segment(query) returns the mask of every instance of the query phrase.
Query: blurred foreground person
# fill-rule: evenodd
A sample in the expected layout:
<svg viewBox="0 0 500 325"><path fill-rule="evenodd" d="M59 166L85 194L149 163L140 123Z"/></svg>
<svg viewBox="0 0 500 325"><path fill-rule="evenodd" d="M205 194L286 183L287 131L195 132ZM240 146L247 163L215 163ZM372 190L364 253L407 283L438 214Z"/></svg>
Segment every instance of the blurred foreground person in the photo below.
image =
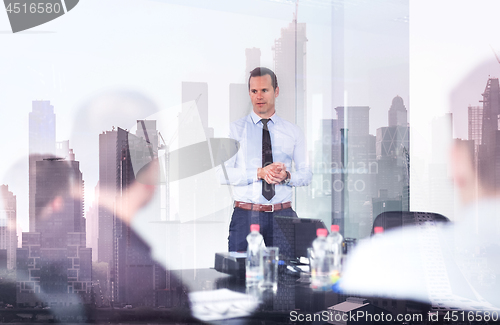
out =
<svg viewBox="0 0 500 325"><path fill-rule="evenodd" d="M347 293L416 300L429 303L442 309L473 310L485 311L500 308L500 182L495 179L500 175L499 160L496 145L499 133L496 117L489 129L486 119L483 120L483 137L477 155L471 141L455 140L450 151L450 168L452 177L463 206L457 221L446 225L437 225L431 222L423 222L417 225L390 230L361 243L348 258L344 269L342 288ZM487 109L499 110L500 104L498 101L489 106L485 105L484 115ZM500 93L498 86L496 91Z"/></svg>
<svg viewBox="0 0 500 325"><path fill-rule="evenodd" d="M95 313L96 290L93 286L95 280L92 275L92 250L86 246L85 235L85 220L82 213L83 203L83 183L78 161L48 156L36 162L36 193L34 230L23 233L23 244L17 255L17 285L16 300L18 307L49 309L53 320L79 321L98 320L119 321L119 314L112 317L105 312ZM122 198L125 202L117 202L121 206L126 205L127 209L114 209L115 215L121 222L121 232L126 235L127 255L151 259L150 248L130 227L130 223L135 214L152 199L155 191L154 183L158 175L158 167L157 160L153 160L137 174L137 179L125 189ZM183 305L178 312L173 311L168 314L169 319L177 320L190 319L189 306ZM103 192L101 203L103 208L112 208L111 202ZM129 283L131 287L136 287L137 283ZM160 312L155 317L165 317ZM171 282L181 284L172 278ZM187 290L180 288L186 295ZM126 270L121 270L122 274L126 274ZM143 292L138 288L138 294ZM158 265L158 272L162 268Z"/></svg>
<svg viewBox="0 0 500 325"><path fill-rule="evenodd" d="M155 194L159 176L158 155L151 155L150 144L123 129L119 130L126 136L115 142L110 153L111 177L117 178L109 188L101 187L96 201L99 218L105 213L112 222L103 227L99 222L99 230L104 229L111 235L99 237L107 239L112 252L110 262L97 263L106 269L100 275L107 279L98 283L93 273L92 254L97 254L97 246L92 250L86 240L86 221L83 215L83 172L86 182L97 184L100 133L108 128L115 130L111 123L132 124L155 111L156 107L145 97L134 92L115 91L102 94L93 98L80 110L73 132L76 153L82 157L82 162L75 161L74 155L66 159L49 154L30 154L30 205L32 196L34 201L34 217L30 219L30 232L22 232L22 248L17 250L16 286L16 293L13 299L17 307L50 309L52 320L67 321L101 320L108 322L121 322L120 313L95 309L101 307L113 309L129 306L146 308L148 312L147 318L143 309L127 313L135 319L157 319L179 321L190 320L190 311L187 301L187 291L182 282L156 261L151 254L154 245L148 245L132 227L131 223L143 208L151 202ZM21 184L26 168L17 168L24 163L19 162L12 166L8 184ZM135 153L147 152L138 168L131 164L130 145ZM170 303L168 312L152 310L159 305L165 305L166 299Z"/></svg>

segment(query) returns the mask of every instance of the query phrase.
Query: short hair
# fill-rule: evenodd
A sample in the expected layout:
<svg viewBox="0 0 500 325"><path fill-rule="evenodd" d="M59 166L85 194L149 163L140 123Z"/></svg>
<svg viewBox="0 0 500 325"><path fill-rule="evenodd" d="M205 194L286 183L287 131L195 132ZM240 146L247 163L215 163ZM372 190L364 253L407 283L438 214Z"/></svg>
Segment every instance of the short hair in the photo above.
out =
<svg viewBox="0 0 500 325"><path fill-rule="evenodd" d="M271 77L271 81L273 89L275 90L278 86L277 78L274 72L270 69L263 67L257 67L250 72L250 76L248 80L248 87L250 90L250 80L252 77L256 77L268 75Z"/></svg>

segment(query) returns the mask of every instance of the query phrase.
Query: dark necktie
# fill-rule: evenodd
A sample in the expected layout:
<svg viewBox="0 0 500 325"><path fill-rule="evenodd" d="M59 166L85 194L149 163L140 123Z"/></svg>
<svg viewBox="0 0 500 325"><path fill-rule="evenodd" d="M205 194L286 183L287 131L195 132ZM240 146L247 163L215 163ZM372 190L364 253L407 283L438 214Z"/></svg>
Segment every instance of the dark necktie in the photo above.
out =
<svg viewBox="0 0 500 325"><path fill-rule="evenodd" d="M272 150L271 139L269 131L268 126L269 119L261 119L263 125L262 148L262 167L266 167L268 165L273 163ZM264 180L262 180L262 194L267 200L271 200L275 194L275 187L273 184L269 184Z"/></svg>

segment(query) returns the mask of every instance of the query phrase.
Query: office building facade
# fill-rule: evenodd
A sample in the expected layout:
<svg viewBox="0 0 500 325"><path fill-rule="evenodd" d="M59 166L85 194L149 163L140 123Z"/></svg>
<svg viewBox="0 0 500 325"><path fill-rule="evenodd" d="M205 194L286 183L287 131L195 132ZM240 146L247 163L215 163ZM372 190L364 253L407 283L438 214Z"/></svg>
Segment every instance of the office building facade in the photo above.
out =
<svg viewBox="0 0 500 325"><path fill-rule="evenodd" d="M22 246L17 252L17 306L61 306L90 304L92 293L92 250L86 247L85 220L83 216L83 181L78 161L70 161L54 158L49 158L36 162L35 225L36 232L23 233Z"/></svg>
<svg viewBox="0 0 500 325"><path fill-rule="evenodd" d="M3 200L3 208L0 212L0 250L5 250L5 268L10 270L15 269L16 264L17 238L17 211L16 196L9 190L7 185L0 185L0 195Z"/></svg>
<svg viewBox="0 0 500 325"><path fill-rule="evenodd" d="M114 306L129 304L136 306L157 306L161 294L160 289L165 289L166 273L151 257L149 248L135 232L119 217L128 211L129 205L134 198L129 196L127 189L136 179L136 175L139 170L154 159L158 158L159 137L156 128L156 121L146 120L137 120L137 134L132 134L120 128L102 133L99 138L100 143L99 158L99 206L98 210L99 230L98 246L100 251L98 261L107 263L109 272L109 286L106 291L109 295L109 299Z"/></svg>
<svg viewBox="0 0 500 325"><path fill-rule="evenodd" d="M29 231L35 232L35 206L36 184L36 162L44 159L43 158L55 155L56 151L56 117L54 112L54 108L50 103L50 101L32 101L32 110L29 114L29 201Z"/></svg>
<svg viewBox="0 0 500 325"><path fill-rule="evenodd" d="M336 132L340 135L340 140L336 150L337 155L336 159L341 162L342 170L340 182L335 184L340 191L342 198L341 213L344 225L344 237L355 238L359 238L366 237L371 229L371 199L374 195L377 168L375 150L375 137L369 134L369 112L370 108L367 106L352 106L348 107L336 107L337 117L337 128Z"/></svg>
<svg viewBox="0 0 500 325"><path fill-rule="evenodd" d="M276 109L281 117L297 125L307 134L306 93L306 50L307 40L305 23L299 23L295 20L287 27L281 29L281 37L275 41L273 49L274 51L274 71L278 78L278 85L280 89L280 93L276 103Z"/></svg>

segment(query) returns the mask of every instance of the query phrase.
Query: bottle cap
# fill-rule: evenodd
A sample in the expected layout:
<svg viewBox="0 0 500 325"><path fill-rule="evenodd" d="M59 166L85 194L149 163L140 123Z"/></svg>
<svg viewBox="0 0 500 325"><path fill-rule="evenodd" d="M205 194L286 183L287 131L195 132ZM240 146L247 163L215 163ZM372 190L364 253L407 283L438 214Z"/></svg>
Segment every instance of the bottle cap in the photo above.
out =
<svg viewBox="0 0 500 325"><path fill-rule="evenodd" d="M384 228L382 227L375 227L374 230L374 234L379 234L384 232Z"/></svg>
<svg viewBox="0 0 500 325"><path fill-rule="evenodd" d="M260 225L258 224L254 224L250 225L250 231L253 232L253 231L260 232Z"/></svg>
<svg viewBox="0 0 500 325"><path fill-rule="evenodd" d="M339 232L339 225L331 225L331 231L334 232Z"/></svg>
<svg viewBox="0 0 500 325"><path fill-rule="evenodd" d="M328 233L327 229L323 228L318 228L317 231L317 236L320 237L326 237Z"/></svg>

